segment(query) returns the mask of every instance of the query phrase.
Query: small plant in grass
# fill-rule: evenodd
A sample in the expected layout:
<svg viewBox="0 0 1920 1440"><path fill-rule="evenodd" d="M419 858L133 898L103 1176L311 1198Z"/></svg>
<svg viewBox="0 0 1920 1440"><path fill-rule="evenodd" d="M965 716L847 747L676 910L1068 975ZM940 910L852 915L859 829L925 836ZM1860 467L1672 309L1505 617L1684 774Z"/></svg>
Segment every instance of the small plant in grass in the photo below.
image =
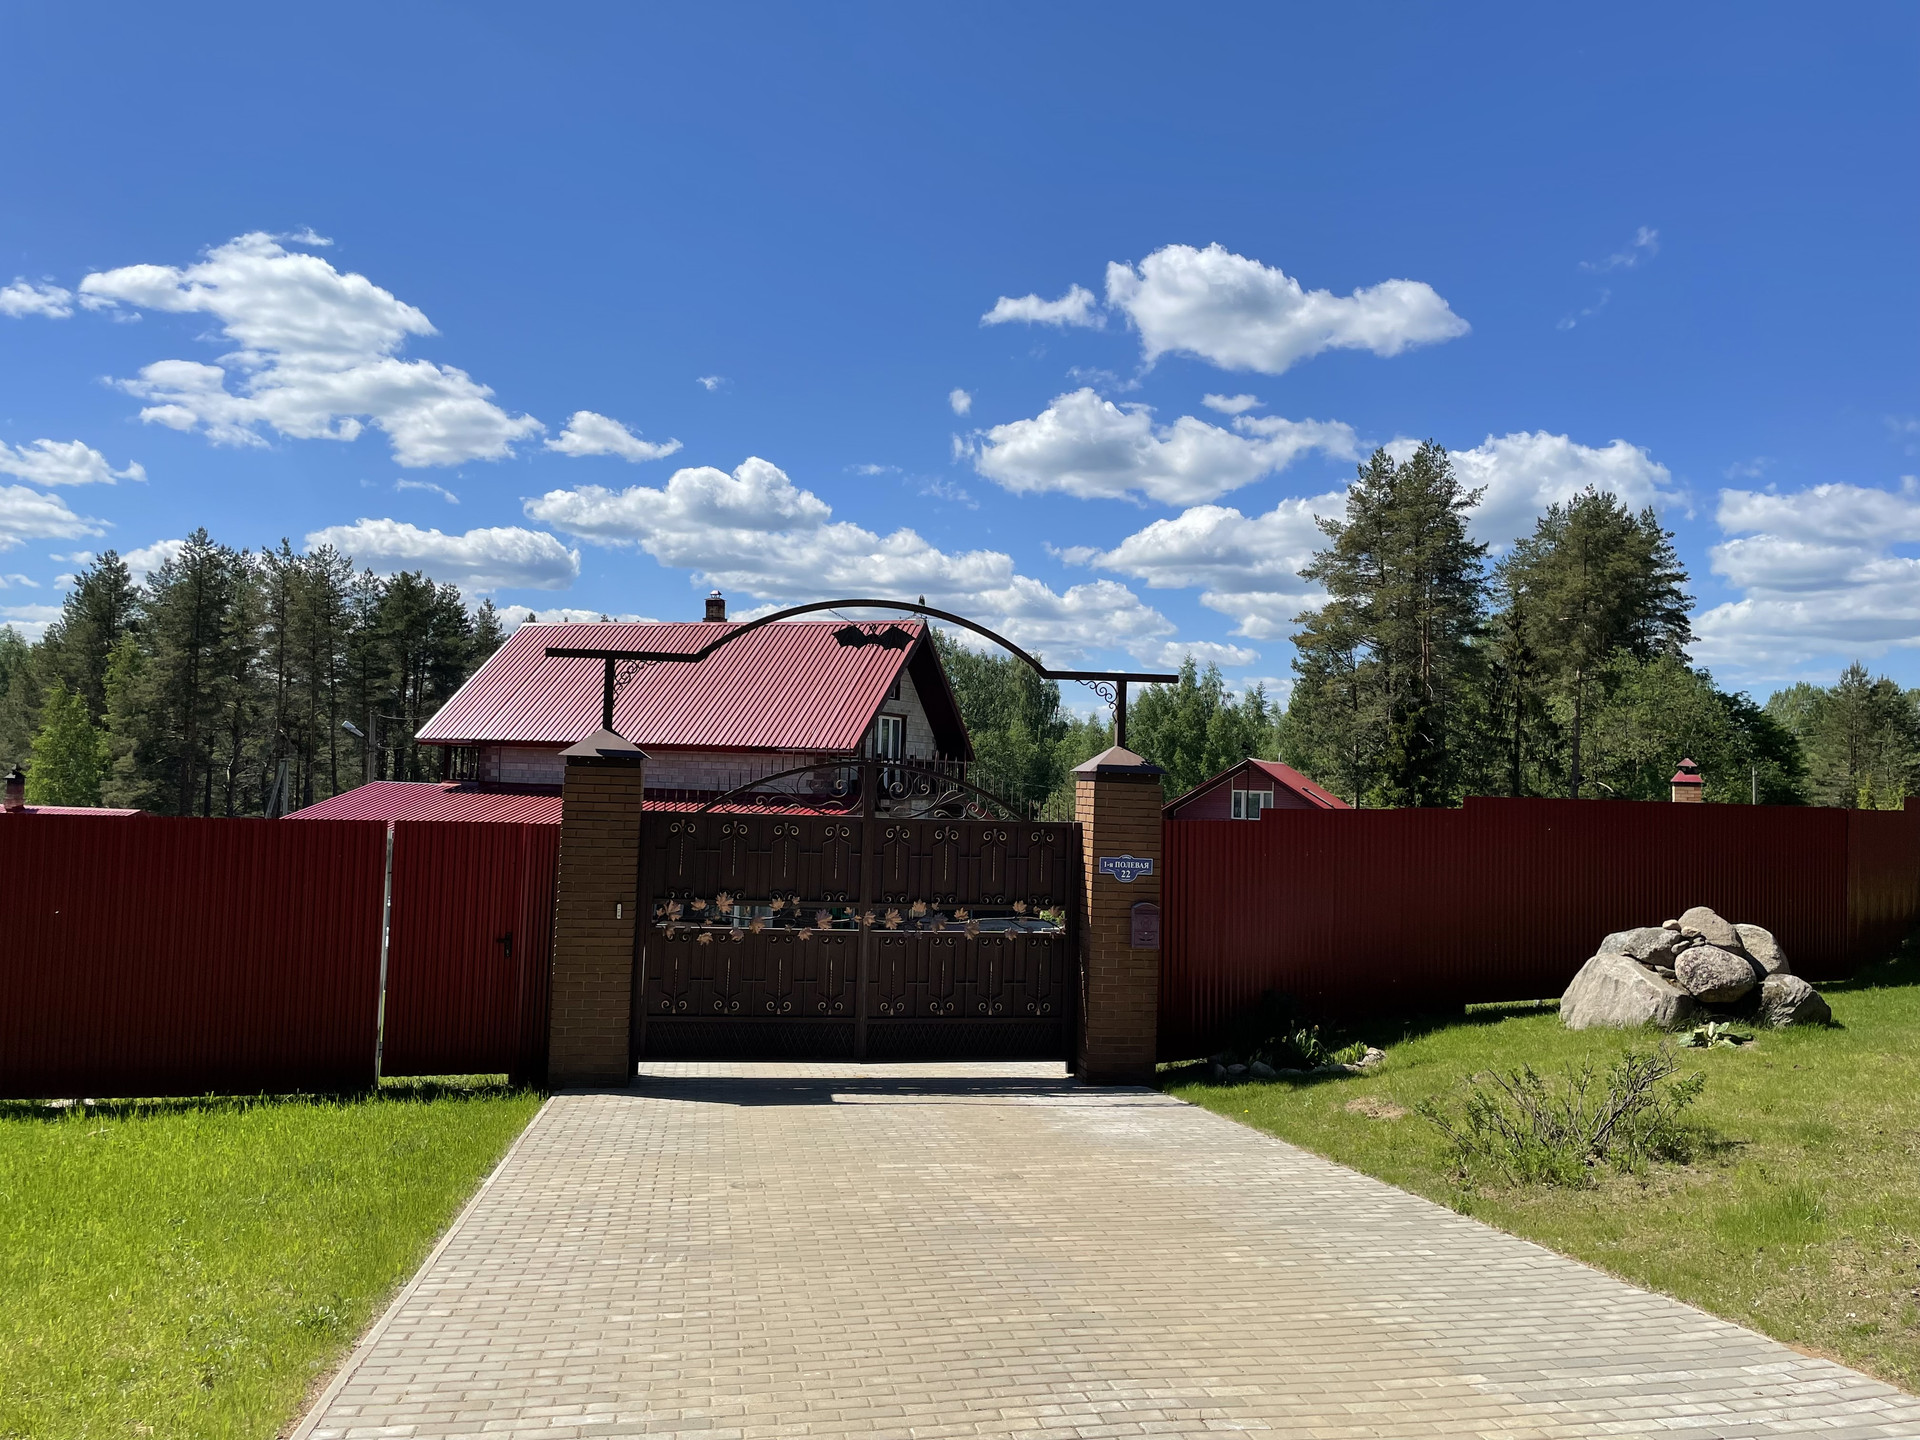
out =
<svg viewBox="0 0 1920 1440"><path fill-rule="evenodd" d="M1678 1076L1678 1062L1670 1047L1628 1048L1603 1075L1590 1060L1545 1078L1526 1065L1511 1071L1483 1071L1467 1077L1457 1111L1431 1098L1416 1108L1446 1138L1457 1179L1465 1185L1488 1177L1507 1184L1585 1185L1602 1163L1635 1171L1651 1160L1684 1158L1688 1143L1679 1118L1704 1089L1705 1077L1696 1072Z"/></svg>
<svg viewBox="0 0 1920 1440"><path fill-rule="evenodd" d="M1358 1043L1337 1049L1331 1046L1318 1025L1305 1022L1291 997L1267 990L1257 1004L1237 1018L1224 1059L1229 1063L1263 1062L1276 1069L1309 1069L1326 1064L1347 1063L1360 1058L1366 1047Z"/></svg>
<svg viewBox="0 0 1920 1440"><path fill-rule="evenodd" d="M1751 1043L1754 1037L1751 1033L1737 1030L1729 1023L1716 1021L1694 1028L1689 1034L1684 1044L1690 1048L1735 1047Z"/></svg>

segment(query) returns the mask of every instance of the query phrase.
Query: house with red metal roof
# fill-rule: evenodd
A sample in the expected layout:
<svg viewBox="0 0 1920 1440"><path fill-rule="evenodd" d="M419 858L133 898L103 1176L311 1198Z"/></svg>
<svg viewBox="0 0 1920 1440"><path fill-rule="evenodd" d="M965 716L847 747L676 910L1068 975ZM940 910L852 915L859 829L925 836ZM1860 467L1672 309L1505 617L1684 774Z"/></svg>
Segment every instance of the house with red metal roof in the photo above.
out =
<svg viewBox="0 0 1920 1440"><path fill-rule="evenodd" d="M1194 820L1256 820L1269 809L1351 809L1350 805L1291 767L1277 761L1250 758L1200 783L1163 807L1165 819Z"/></svg>
<svg viewBox="0 0 1920 1440"><path fill-rule="evenodd" d="M751 631L699 662L622 665L613 728L647 753L647 793L650 804L701 802L784 771L869 757L957 763L973 758L964 724L925 621L850 622L833 620L780 622ZM603 665L590 660L548 657L549 647L693 653L730 625L716 595L703 622L522 624L418 733L417 743L445 748L447 785L366 785L297 812L303 818L489 818L541 822L551 804L555 823L566 748L600 729ZM773 783L773 788L807 793L809 776Z"/></svg>

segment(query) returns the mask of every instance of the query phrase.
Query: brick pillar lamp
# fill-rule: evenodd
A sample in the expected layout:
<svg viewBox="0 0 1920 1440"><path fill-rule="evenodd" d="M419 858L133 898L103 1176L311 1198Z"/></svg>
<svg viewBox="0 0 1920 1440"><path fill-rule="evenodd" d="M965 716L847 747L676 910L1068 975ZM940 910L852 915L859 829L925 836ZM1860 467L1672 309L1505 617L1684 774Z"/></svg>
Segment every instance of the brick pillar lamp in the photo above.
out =
<svg viewBox="0 0 1920 1440"><path fill-rule="evenodd" d="M1156 1060L1159 975L1159 910L1162 858L1162 768L1117 745L1075 768L1076 816L1083 828L1085 895L1081 941L1081 992L1075 1068L1084 1083L1098 1085L1151 1084Z"/></svg>
<svg viewBox="0 0 1920 1440"><path fill-rule="evenodd" d="M631 1078L630 1037L640 841L646 756L636 745L611 730L603 728L561 753L565 763L549 1017L548 1083L551 1088L628 1084Z"/></svg>
<svg viewBox="0 0 1920 1440"><path fill-rule="evenodd" d="M1676 772L1671 778L1671 800L1676 803L1703 803L1704 780L1695 761L1688 758L1681 761Z"/></svg>

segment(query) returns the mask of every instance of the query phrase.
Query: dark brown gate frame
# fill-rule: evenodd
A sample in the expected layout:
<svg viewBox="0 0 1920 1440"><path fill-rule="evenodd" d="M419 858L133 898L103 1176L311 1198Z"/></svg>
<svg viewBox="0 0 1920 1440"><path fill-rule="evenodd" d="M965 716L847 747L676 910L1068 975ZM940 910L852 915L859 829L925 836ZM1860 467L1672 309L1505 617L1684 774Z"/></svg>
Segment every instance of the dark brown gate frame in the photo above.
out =
<svg viewBox="0 0 1920 1440"><path fill-rule="evenodd" d="M1081 682L1113 706L1116 745L1125 748L1127 683L1176 683L1178 675L1143 672L1112 672L1051 669L1019 645L971 619L921 603L869 598L857 598L813 603L789 608L735 626L691 653L548 646L547 658L600 659L603 663L602 730L613 731L615 704L621 684L616 668L621 664L699 663L723 646L769 624L808 614L846 609L883 609L917 614L963 627L988 639L1025 662L1043 679ZM652 898L642 893L635 939L630 1064L640 1045L645 1012L641 999L643 972L640 956ZM871 931L863 932L857 956L856 991L856 1056L865 1059L866 1009L871 967ZM869 870L875 861L868 834L863 834L862 895L871 890ZM863 784L863 811L871 818L875 789L871 781ZM1073 957L1077 949L1070 931L1068 956ZM1069 982L1069 995L1077 994L1078 982ZM842 638L842 645L867 642Z"/></svg>
<svg viewBox="0 0 1920 1440"><path fill-rule="evenodd" d="M723 646L766 625L806 614L843 609L877 609L905 611L964 627L994 642L1029 665L1042 679L1080 681L1114 706L1116 746L1126 746L1127 683L1177 683L1178 675L1137 672L1114 672L1049 669L1026 650L988 628L965 617L919 603L867 598L812 603L783 610L737 625L699 649L691 652L672 652L563 647L548 647L546 657L596 659L604 661L602 728L611 731L619 683L615 675L617 663L697 663Z"/></svg>

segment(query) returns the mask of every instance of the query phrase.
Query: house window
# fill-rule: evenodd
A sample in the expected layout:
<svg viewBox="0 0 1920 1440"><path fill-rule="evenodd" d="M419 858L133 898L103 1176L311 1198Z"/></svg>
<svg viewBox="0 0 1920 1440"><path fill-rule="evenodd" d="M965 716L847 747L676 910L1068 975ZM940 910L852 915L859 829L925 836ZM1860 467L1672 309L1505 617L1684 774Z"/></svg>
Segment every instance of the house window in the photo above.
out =
<svg viewBox="0 0 1920 1440"><path fill-rule="evenodd" d="M896 675L890 686L888 698L893 701L900 701L902 692L902 676Z"/></svg>
<svg viewBox="0 0 1920 1440"><path fill-rule="evenodd" d="M904 754L904 716L882 715L875 719L872 735L871 752L876 759L899 760Z"/></svg>
<svg viewBox="0 0 1920 1440"><path fill-rule="evenodd" d="M1258 820L1263 810L1273 808L1273 790L1263 790L1234 789L1232 793L1231 817L1235 819Z"/></svg>

